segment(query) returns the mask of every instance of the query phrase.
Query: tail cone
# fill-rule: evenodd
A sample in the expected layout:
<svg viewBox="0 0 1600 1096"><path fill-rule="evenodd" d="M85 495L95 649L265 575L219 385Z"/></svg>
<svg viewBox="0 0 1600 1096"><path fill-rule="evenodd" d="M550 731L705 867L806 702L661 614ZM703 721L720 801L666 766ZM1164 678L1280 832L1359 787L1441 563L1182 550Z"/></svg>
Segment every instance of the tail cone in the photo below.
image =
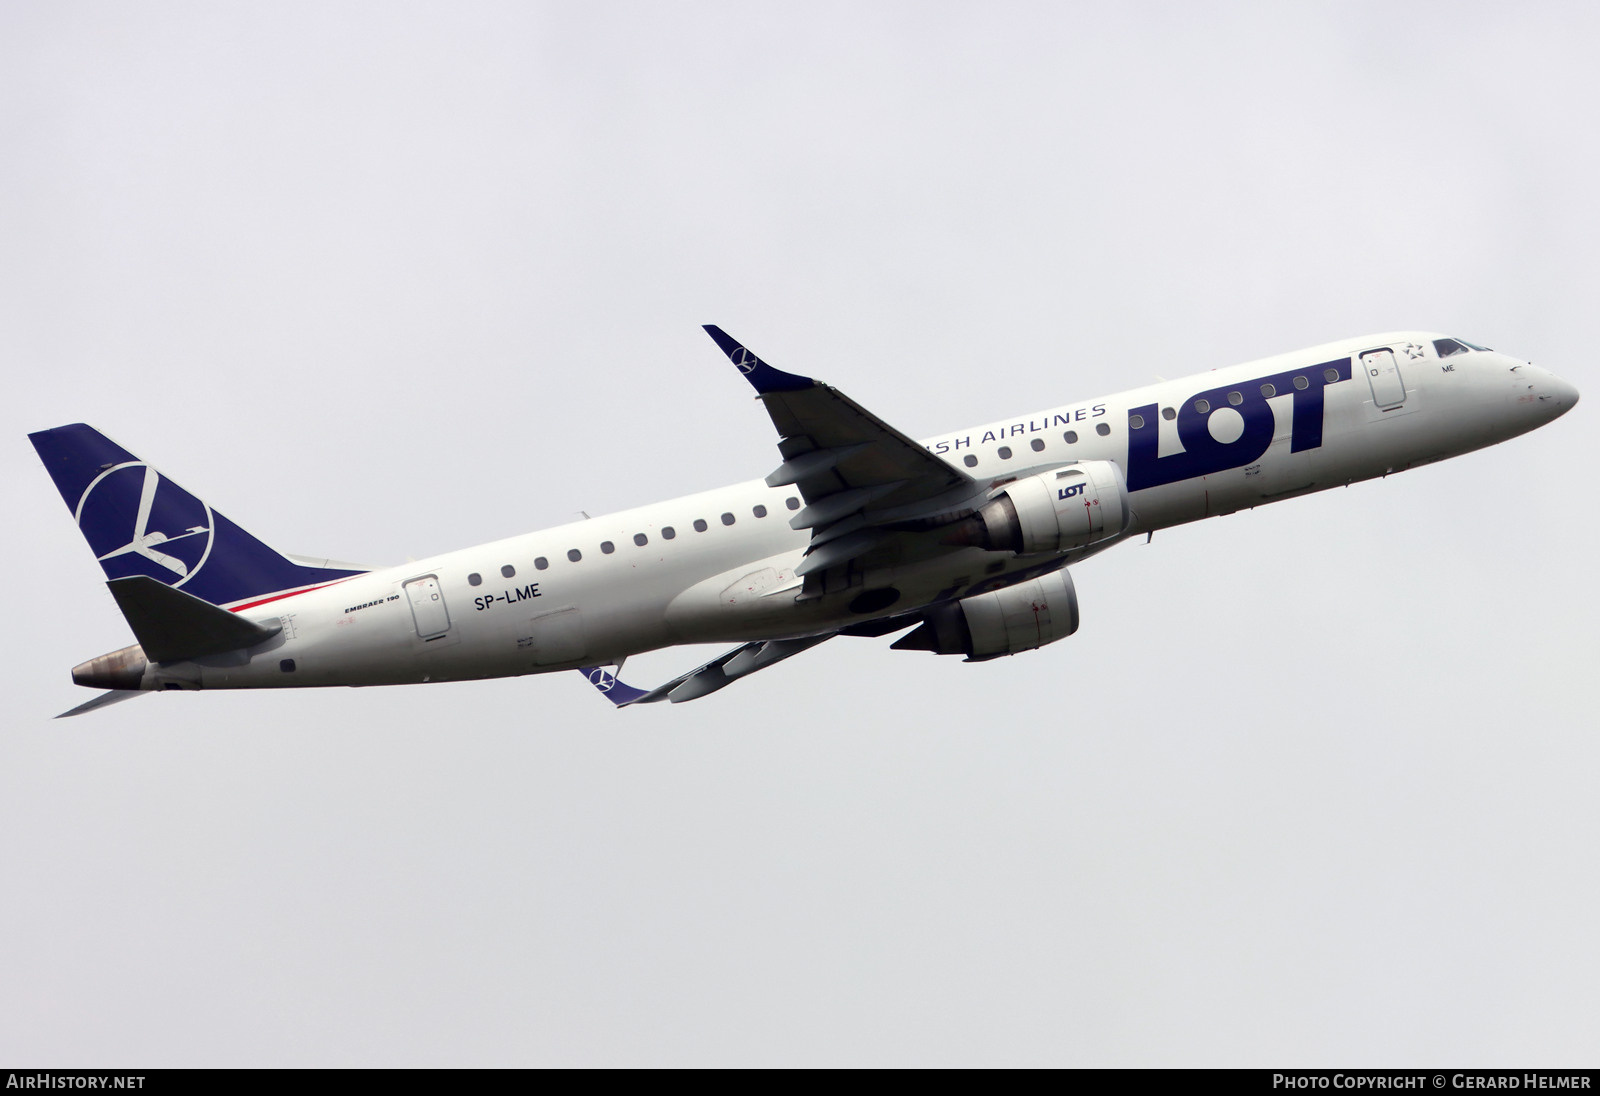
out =
<svg viewBox="0 0 1600 1096"><path fill-rule="evenodd" d="M141 647L137 644L101 656L74 667L72 677L75 684L95 688L117 690L138 690L148 663Z"/></svg>

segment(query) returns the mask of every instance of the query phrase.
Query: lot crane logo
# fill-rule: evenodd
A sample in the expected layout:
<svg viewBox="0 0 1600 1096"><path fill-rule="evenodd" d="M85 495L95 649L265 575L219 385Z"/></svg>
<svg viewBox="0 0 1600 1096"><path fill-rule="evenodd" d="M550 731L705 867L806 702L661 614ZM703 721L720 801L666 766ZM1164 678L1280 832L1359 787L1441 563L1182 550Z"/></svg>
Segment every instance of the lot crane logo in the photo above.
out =
<svg viewBox="0 0 1600 1096"><path fill-rule="evenodd" d="M209 506L143 462L127 462L105 470L90 483L79 500L74 517L109 579L144 575L175 587L184 585L202 568L212 548L214 521Z"/></svg>

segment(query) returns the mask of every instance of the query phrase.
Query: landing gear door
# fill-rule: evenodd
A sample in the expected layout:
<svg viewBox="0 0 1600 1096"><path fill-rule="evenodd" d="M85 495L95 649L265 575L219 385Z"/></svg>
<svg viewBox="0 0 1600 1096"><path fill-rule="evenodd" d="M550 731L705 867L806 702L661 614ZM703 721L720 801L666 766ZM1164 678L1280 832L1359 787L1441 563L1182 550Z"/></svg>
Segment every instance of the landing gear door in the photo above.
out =
<svg viewBox="0 0 1600 1096"><path fill-rule="evenodd" d="M417 635L424 640L439 639L450 630L450 619L437 575L428 575L405 582L404 588L411 610Z"/></svg>
<svg viewBox="0 0 1600 1096"><path fill-rule="evenodd" d="M1393 350L1388 348L1365 351L1359 357L1369 381L1375 406L1384 409L1389 409L1403 404L1406 398L1406 391Z"/></svg>

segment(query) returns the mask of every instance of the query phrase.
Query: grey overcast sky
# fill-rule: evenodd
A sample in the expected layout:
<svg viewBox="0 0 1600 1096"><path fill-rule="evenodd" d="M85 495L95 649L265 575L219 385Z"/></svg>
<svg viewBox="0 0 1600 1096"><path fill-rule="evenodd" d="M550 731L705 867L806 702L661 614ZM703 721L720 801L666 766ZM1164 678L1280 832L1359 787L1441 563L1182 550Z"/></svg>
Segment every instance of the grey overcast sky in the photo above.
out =
<svg viewBox="0 0 1600 1096"><path fill-rule="evenodd" d="M31 1065L1593 1065L1600 1026L1600 719L1596 719L1595 444L1599 17L1589 4L9 3L0 4L0 296L6 571L17 584L0 760L0 1060ZM49 718L85 698L68 669L131 638L25 433L90 421L281 550L386 564L766 474L776 458L770 423L698 325L716 321L778 366L822 377L917 437L1368 331L1442 329L1554 368L1588 400L1538 433L1439 466L1162 533L1076 568L1084 625L1060 645L978 666L844 638L691 705L614 712L574 674L426 688L158 695L69 722ZM700 656L678 650L629 663L650 684Z"/></svg>

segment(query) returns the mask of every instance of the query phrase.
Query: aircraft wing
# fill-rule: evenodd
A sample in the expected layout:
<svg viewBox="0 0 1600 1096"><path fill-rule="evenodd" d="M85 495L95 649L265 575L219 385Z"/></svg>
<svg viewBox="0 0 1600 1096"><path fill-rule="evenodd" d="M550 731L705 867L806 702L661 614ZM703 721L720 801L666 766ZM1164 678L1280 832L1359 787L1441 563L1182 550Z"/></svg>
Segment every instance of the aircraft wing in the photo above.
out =
<svg viewBox="0 0 1600 1096"><path fill-rule="evenodd" d="M580 670L593 685L619 708L641 703L652 703L664 700L680 703L699 698L727 686L735 680L813 647L830 638L837 633L826 633L816 636L745 643L724 653L695 669L651 690L641 690L625 684L614 673L603 667L585 667Z"/></svg>
<svg viewBox="0 0 1600 1096"><path fill-rule="evenodd" d="M843 565L886 548L900 526L968 507L980 491L980 484L839 391L819 381L775 369L713 324L705 329L756 390L780 435L779 450L784 462L765 480L770 487L794 484L806 505L790 519L791 528L812 530L810 546L796 573L807 576ZM807 579L807 593L815 593L813 580Z"/></svg>

